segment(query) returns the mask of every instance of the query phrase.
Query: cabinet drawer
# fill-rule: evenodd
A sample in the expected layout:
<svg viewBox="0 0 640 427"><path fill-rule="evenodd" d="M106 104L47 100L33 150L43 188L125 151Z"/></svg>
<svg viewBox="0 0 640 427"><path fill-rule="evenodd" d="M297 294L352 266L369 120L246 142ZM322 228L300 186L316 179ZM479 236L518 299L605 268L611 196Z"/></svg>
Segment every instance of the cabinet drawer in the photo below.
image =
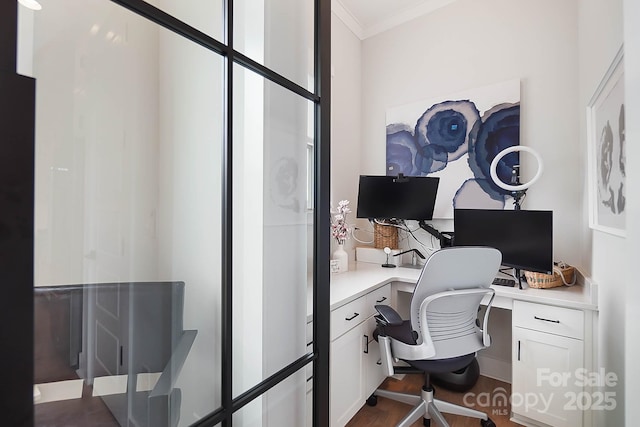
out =
<svg viewBox="0 0 640 427"><path fill-rule="evenodd" d="M513 326L579 339L583 339L584 335L584 313L580 310L550 306L520 301L514 301L513 310Z"/></svg>
<svg viewBox="0 0 640 427"><path fill-rule="evenodd" d="M375 305L383 304L384 305L391 305L391 286L392 285L388 284L375 290L366 295L367 303L367 318L378 313L375 309Z"/></svg>
<svg viewBox="0 0 640 427"><path fill-rule="evenodd" d="M365 295L336 309L331 312L331 341L332 341L359 324L367 318L367 299Z"/></svg>

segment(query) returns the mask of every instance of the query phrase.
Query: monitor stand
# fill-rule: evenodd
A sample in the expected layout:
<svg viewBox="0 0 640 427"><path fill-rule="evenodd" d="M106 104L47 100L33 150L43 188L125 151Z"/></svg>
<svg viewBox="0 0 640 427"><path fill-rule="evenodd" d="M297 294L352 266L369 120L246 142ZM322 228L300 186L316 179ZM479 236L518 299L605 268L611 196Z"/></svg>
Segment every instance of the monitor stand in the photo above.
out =
<svg viewBox="0 0 640 427"><path fill-rule="evenodd" d="M401 267L405 268L422 269L423 267L423 265L417 264L402 264Z"/></svg>
<svg viewBox="0 0 640 427"><path fill-rule="evenodd" d="M521 270L517 268L514 268L514 272L517 279L518 287L518 288L522 290L523 289L522 285L522 281Z"/></svg>
<svg viewBox="0 0 640 427"><path fill-rule="evenodd" d="M513 270L513 273L509 279L504 278L500 277L496 277L492 283L492 285L499 285L504 286L515 287L515 283L517 283L519 289L523 290L522 283L521 269L509 267ZM502 269L500 269L500 273L507 275Z"/></svg>
<svg viewBox="0 0 640 427"><path fill-rule="evenodd" d="M439 240L441 248L447 247L451 247L452 243L453 237L451 232L440 232L436 229L430 225L425 222L424 220L420 220L418 223L421 228Z"/></svg>
<svg viewBox="0 0 640 427"><path fill-rule="evenodd" d="M401 267L418 269L422 269L423 265L419 264L417 258L420 257L421 259L425 259L424 255L417 249L410 249L405 251L404 251L394 255L392 256L400 256L407 253L411 252L412 257L411 259L411 263L406 263L401 265Z"/></svg>

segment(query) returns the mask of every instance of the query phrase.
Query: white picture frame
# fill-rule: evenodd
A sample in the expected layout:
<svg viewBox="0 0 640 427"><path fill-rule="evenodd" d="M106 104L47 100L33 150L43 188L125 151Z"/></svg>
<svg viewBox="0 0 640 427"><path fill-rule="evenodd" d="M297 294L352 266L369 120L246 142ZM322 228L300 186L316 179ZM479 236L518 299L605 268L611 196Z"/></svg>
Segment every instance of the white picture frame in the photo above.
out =
<svg viewBox="0 0 640 427"><path fill-rule="evenodd" d="M592 229L622 237L626 237L626 150L624 106L624 68L623 47L621 47L592 97L587 106L587 161L589 225Z"/></svg>

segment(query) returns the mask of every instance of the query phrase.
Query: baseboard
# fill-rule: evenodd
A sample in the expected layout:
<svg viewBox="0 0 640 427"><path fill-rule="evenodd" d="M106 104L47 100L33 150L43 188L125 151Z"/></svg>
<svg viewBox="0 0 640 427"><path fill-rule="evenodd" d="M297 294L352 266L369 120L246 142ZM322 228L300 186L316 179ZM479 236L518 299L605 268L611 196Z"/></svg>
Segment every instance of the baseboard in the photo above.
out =
<svg viewBox="0 0 640 427"><path fill-rule="evenodd" d="M545 427L548 425L544 424L541 424L525 416L520 415L512 412L510 419L510 421L516 423L525 427Z"/></svg>
<svg viewBox="0 0 640 427"><path fill-rule="evenodd" d="M478 355L477 358L480 368L481 375L511 384L512 380L512 367L510 361L501 360L482 355Z"/></svg>

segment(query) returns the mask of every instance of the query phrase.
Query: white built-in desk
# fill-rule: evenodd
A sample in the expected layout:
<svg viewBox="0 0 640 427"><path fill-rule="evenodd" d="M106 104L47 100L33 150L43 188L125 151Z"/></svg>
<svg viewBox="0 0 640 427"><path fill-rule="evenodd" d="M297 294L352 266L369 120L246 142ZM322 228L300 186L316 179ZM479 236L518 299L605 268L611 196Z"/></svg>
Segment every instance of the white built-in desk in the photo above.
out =
<svg viewBox="0 0 640 427"><path fill-rule="evenodd" d="M597 305L597 286L587 278L579 276L576 286L547 289L529 289L523 281L524 289L496 286L493 307L509 310L511 314L511 344L505 348L511 347L511 372L506 376L512 380L511 419L523 425L563 427L592 426L591 411L571 410L571 396L592 392L577 381L576 370L584 369L590 373L594 369L593 342ZM379 351L377 343L373 340L375 304L388 304L395 307L406 318L404 306L410 297L421 270L401 267L385 269L378 264L358 262L351 264L348 273L332 274L330 303L331 315L331 426L344 426L385 378L379 365ZM548 374L564 374L568 379L562 386L558 386ZM494 337L491 325L488 332Z"/></svg>

